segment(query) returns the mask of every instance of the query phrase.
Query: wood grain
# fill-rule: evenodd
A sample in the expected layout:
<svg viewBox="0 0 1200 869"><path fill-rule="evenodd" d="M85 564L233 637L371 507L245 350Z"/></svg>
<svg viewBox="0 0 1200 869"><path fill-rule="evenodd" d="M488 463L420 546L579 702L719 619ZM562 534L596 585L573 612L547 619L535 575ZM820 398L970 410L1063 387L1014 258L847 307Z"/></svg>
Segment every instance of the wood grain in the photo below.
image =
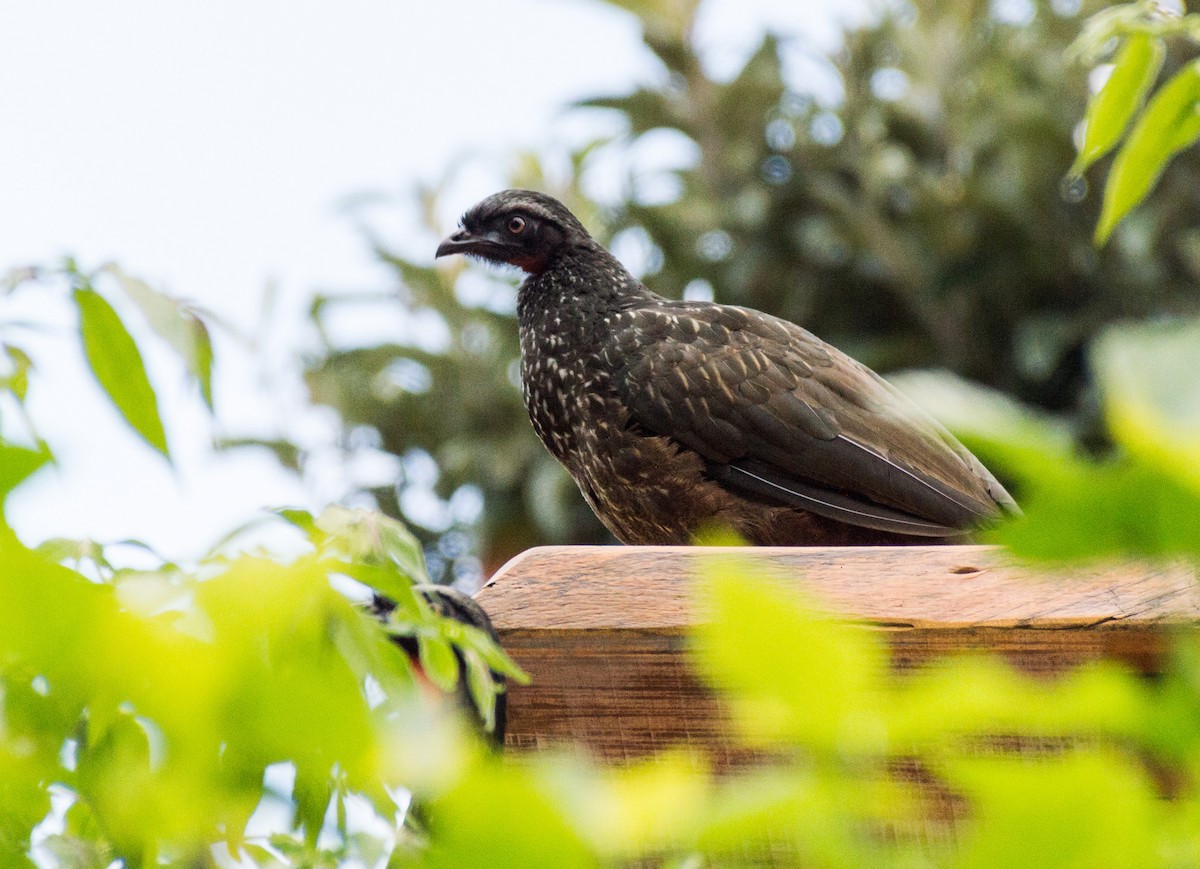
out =
<svg viewBox="0 0 1200 869"><path fill-rule="evenodd" d="M685 652L685 629L703 616L691 598L691 580L704 558L734 558L748 570L764 571L802 587L836 613L874 627L887 635L896 669L911 669L934 657L961 650L993 650L1028 672L1051 674L1102 656L1121 659L1152 673L1161 659L1168 625L1200 619L1200 595L1193 570L1182 565L1108 564L1052 572L1015 564L999 549L980 546L821 548L546 547L529 550L509 562L476 596L498 628L505 648L533 677L532 686L511 688L508 743L515 748L539 749L566 741L581 743L605 760L623 764L679 743L708 753L719 770L739 765L747 756L731 742L720 702L690 673Z"/></svg>

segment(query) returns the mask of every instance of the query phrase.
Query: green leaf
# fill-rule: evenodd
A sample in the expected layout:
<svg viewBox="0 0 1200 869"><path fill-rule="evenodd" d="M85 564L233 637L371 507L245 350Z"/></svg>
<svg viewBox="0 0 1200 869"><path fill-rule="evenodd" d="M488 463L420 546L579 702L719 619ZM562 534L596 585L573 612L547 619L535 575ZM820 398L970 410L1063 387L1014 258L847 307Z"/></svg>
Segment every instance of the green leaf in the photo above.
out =
<svg viewBox="0 0 1200 869"><path fill-rule="evenodd" d="M424 612L428 619L428 609L417 602L417 598L413 591L413 583L392 563L371 564L358 562L341 565L338 570L372 589L396 604L398 611L414 617Z"/></svg>
<svg viewBox="0 0 1200 869"><path fill-rule="evenodd" d="M328 775L324 770L311 768L311 763L298 763L292 797L295 804L295 822L303 827L305 843L310 848L315 848L331 800L334 796L334 789Z"/></svg>
<svg viewBox="0 0 1200 869"><path fill-rule="evenodd" d="M578 830L567 819L559 801L551 798L521 766L484 763L471 769L449 790L432 801L429 815L432 846L423 865L439 869L457 869L461 867L487 867L491 869L573 869L598 865Z"/></svg>
<svg viewBox="0 0 1200 869"><path fill-rule="evenodd" d="M972 800L976 822L964 838L961 856L954 864L963 867L1163 866L1172 864L1161 855L1158 831L1162 830L1167 810L1142 767L1128 757L1107 749L1039 759L992 757L963 758L945 766L951 786L964 791Z"/></svg>
<svg viewBox="0 0 1200 869"><path fill-rule="evenodd" d="M432 682L444 691L449 692L455 690L459 676L459 667L451 645L441 638L422 635L418 637L419 658L421 666Z"/></svg>
<svg viewBox="0 0 1200 869"><path fill-rule="evenodd" d="M830 619L802 597L795 588L762 579L752 563L713 556L703 564L697 607L706 620L694 631L696 662L716 688L726 691L733 715L750 744L792 742L820 749L878 751L884 732L879 708L886 657L879 640L859 628Z"/></svg>
<svg viewBox="0 0 1200 869"><path fill-rule="evenodd" d="M212 390L212 367L213 355L210 335L203 321L183 302L154 289L144 281L129 275L112 264L104 269L115 277L130 299L139 307L151 328L173 348L182 359L189 373L199 384L202 395L210 411L213 407Z"/></svg>
<svg viewBox="0 0 1200 869"><path fill-rule="evenodd" d="M1102 245L1107 241L1116 225L1153 189L1171 156L1193 144L1200 135L1200 61L1194 61L1179 72L1158 91L1142 114L1116 157L1106 185L1101 214L1095 235L1096 244Z"/></svg>
<svg viewBox="0 0 1200 869"><path fill-rule="evenodd" d="M1093 559L1105 556L1200 554L1200 386L1192 375L1200 364L1200 319L1166 324L1147 324L1109 329L1094 345L1090 361L1101 389L1106 420L1120 449L1102 461L1090 462L1068 451L1052 452L1014 451L1001 442L1002 450L983 452L1013 461L1005 469L1020 475L1023 515L994 532L989 540L1005 544L1021 556L1048 560Z"/></svg>
<svg viewBox="0 0 1200 869"><path fill-rule="evenodd" d="M316 534L316 524L312 513L301 508L281 507L271 511L288 522L300 529L312 540Z"/></svg>
<svg viewBox="0 0 1200 869"><path fill-rule="evenodd" d="M152 446L169 459L169 452L155 394L146 373L144 362L134 340L111 305L93 289L78 286L72 294L80 316L80 333L86 358L94 376L128 424Z"/></svg>
<svg viewBox="0 0 1200 869"><path fill-rule="evenodd" d="M192 337L192 355L188 364L189 370L198 381L203 399L210 410L213 410L212 374L213 356L211 337L205 323L194 312L188 311L183 314L188 322Z"/></svg>
<svg viewBox="0 0 1200 869"><path fill-rule="evenodd" d="M112 721L100 739L89 738L80 748L77 764L77 783L80 793L95 809L104 822L116 852L127 860L141 856L148 843L143 815L144 795L151 782L151 749L146 731L133 715L121 711Z"/></svg>
<svg viewBox="0 0 1200 869"><path fill-rule="evenodd" d="M703 822L711 792L703 758L681 751L669 751L634 765L597 770L569 761L548 764L542 777L556 788L555 803L566 811L575 828L583 834L597 853L629 859L676 847L691 839Z"/></svg>
<svg viewBox="0 0 1200 869"><path fill-rule="evenodd" d="M277 461L286 468L298 473L302 471L302 460L304 453L300 447L294 443L280 438L230 437L221 437L216 439L215 445L218 450L227 450L251 447L262 448L272 453Z"/></svg>
<svg viewBox="0 0 1200 869"><path fill-rule="evenodd" d="M1076 160L1070 171L1074 175L1081 174L1098 159L1106 154L1117 144L1159 73L1165 52L1163 41L1142 31L1131 35L1116 57L1112 72L1104 86L1092 97L1086 113L1084 141Z"/></svg>
<svg viewBox="0 0 1200 869"><path fill-rule="evenodd" d="M3 345L3 351L8 358L11 369L9 373L0 378L0 386L9 390L19 401L23 402L27 394L29 372L34 368L31 357L19 347L11 345Z"/></svg>
<svg viewBox="0 0 1200 869"><path fill-rule="evenodd" d="M463 650L462 654L467 672L467 685L472 701L482 720L486 731L490 733L495 730L495 709L498 686L490 671L479 654L470 650Z"/></svg>
<svg viewBox="0 0 1200 869"><path fill-rule="evenodd" d="M58 537L50 537L39 544L35 550L38 554L56 563L71 561L77 564L88 560L99 568L113 569L105 556L103 546L93 540L85 538L77 539Z"/></svg>
<svg viewBox="0 0 1200 869"><path fill-rule="evenodd" d="M11 444L0 443L0 497L5 496L45 464L51 457L49 453L43 450L34 450Z"/></svg>
<svg viewBox="0 0 1200 869"><path fill-rule="evenodd" d="M378 512L360 509L352 509L339 505L331 505L315 518L315 526L351 560L363 560L369 563L390 562L414 582L430 582L420 542L403 524Z"/></svg>
<svg viewBox="0 0 1200 869"><path fill-rule="evenodd" d="M521 684L529 684L530 678L487 633L480 629L452 619L447 618L442 620L443 636L465 651L469 650L479 655L492 671L512 678Z"/></svg>
<svg viewBox="0 0 1200 869"><path fill-rule="evenodd" d="M1034 736L1102 736L1129 740L1144 731L1150 707L1145 689L1124 670L1108 662L1088 664L1056 681L1038 680L1016 670L999 657L964 655L931 661L897 687L888 710L889 735L893 749L903 754L923 752L937 754L955 746L969 745L975 738L1002 733L1019 733ZM1049 578L1042 581L1047 594L1059 587Z"/></svg>
<svg viewBox="0 0 1200 869"><path fill-rule="evenodd" d="M1105 414L1110 430L1122 446L1181 482L1189 482L1200 495L1200 380L1192 374L1200 369L1200 318L1168 323L1152 323L1108 329L1095 344L1090 358L1103 392Z"/></svg>
<svg viewBox="0 0 1200 869"><path fill-rule="evenodd" d="M986 541L1003 544L1019 557L1049 561L1075 561L1136 556L1167 557L1183 554L1200 555L1200 493L1184 484L1181 479L1128 454L1096 465L1081 461L1047 462L1039 466L1037 474L1025 478L1021 504L1024 512L985 536Z"/></svg>

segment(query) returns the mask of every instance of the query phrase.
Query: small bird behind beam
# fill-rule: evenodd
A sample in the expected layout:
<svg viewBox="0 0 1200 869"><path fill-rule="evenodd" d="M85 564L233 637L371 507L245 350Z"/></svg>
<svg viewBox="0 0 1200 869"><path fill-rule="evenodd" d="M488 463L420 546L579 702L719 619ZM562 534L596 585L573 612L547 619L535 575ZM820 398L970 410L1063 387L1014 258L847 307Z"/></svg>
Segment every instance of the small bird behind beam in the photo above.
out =
<svg viewBox="0 0 1200 869"><path fill-rule="evenodd" d="M1008 493L969 451L874 372L797 325L754 310L706 302L669 300L650 291L601 246L561 202L537 191L507 190L486 198L463 215L460 228L439 246L435 255L466 254L526 271L517 302L524 401L537 435L574 478L590 507L619 540L632 544L686 544L708 529L727 528L757 545L838 545L949 542L1017 507Z"/></svg>

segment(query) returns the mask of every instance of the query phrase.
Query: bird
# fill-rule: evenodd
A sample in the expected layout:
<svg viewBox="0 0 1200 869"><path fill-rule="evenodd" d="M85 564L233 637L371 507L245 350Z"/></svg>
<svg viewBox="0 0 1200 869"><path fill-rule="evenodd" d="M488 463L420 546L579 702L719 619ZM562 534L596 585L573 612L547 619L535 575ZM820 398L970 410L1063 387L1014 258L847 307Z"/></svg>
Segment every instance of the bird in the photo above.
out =
<svg viewBox="0 0 1200 869"><path fill-rule="evenodd" d="M500 689L495 696L494 715L490 727L476 706L469 687L466 660L456 647L454 652L458 665L459 678L454 692L454 703L472 724L485 743L498 752L503 748L507 722L507 680L503 674L491 670L492 680ZM449 618L484 632L499 647L500 639L490 618L482 606L468 595L452 587L427 583L413 585L413 591L421 596L438 616ZM421 666L418 642L414 636L394 635L390 638L407 656L419 683L432 693L438 691ZM371 600L370 610L375 617L385 622L396 607L395 601L376 593Z"/></svg>
<svg viewBox="0 0 1200 869"><path fill-rule="evenodd" d="M888 545L963 541L971 531L1019 510L1011 495L971 452L878 374L800 326L751 308L662 297L642 284L554 197L537 191L510 189L488 196L463 214L457 230L438 245L435 258L460 254L526 273L516 293L522 394L535 433L570 474L600 521L624 544L686 545L717 530L732 531L748 544L769 546Z"/></svg>

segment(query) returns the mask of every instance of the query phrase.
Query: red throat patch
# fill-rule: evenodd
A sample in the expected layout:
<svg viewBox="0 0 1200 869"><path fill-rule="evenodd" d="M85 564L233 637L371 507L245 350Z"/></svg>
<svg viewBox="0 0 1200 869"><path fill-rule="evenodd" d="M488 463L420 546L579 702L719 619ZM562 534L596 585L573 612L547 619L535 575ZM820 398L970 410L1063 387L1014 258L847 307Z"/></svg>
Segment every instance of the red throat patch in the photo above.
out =
<svg viewBox="0 0 1200 869"><path fill-rule="evenodd" d="M509 263L518 267L532 275L539 275L544 272L547 264L547 255L527 254L515 256L508 260Z"/></svg>

